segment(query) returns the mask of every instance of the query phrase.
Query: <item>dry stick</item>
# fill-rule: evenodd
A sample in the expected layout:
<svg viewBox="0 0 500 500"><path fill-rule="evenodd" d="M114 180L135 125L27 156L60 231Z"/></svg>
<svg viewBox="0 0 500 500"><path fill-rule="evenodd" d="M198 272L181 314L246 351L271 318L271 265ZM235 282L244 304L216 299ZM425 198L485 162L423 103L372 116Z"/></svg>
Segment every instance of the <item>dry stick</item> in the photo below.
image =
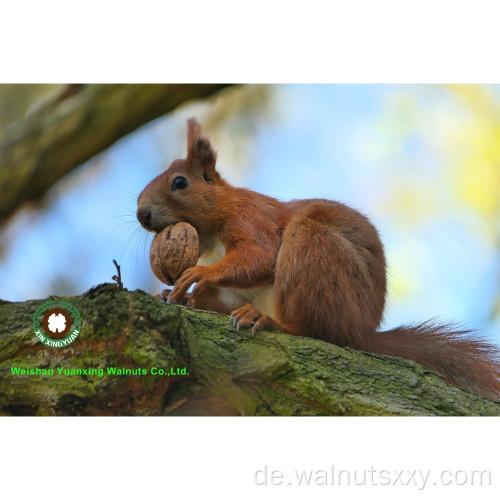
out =
<svg viewBox="0 0 500 500"><path fill-rule="evenodd" d="M113 262L117 268L118 276L115 276L117 275L112 276L112 279L117 282L117 287L118 285L119 290L123 290L123 284L121 280L121 274L120 267L117 263L115 259L113 259Z"/></svg>

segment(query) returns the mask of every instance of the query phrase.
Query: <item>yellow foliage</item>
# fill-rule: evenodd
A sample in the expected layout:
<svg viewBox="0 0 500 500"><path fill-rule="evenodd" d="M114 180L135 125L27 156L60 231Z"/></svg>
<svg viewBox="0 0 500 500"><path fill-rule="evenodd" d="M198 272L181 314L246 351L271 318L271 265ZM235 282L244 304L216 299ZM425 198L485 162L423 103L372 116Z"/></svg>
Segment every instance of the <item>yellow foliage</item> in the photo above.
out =
<svg viewBox="0 0 500 500"><path fill-rule="evenodd" d="M456 197L477 211L490 222L497 218L500 213L500 93L489 87L481 85L453 85L447 87L453 95L459 98L462 104L466 106L470 114L470 119L456 124L455 132L449 140L455 145L460 143L460 147L451 147L449 152L450 158L449 168L451 181L456 190ZM495 232L495 224L490 224L490 229Z"/></svg>

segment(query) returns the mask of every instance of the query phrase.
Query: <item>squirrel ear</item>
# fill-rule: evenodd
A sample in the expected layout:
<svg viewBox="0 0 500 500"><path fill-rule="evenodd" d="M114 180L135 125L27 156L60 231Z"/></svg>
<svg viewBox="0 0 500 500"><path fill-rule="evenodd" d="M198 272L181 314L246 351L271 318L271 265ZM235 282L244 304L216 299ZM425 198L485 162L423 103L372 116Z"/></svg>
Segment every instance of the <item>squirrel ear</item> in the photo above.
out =
<svg viewBox="0 0 500 500"><path fill-rule="evenodd" d="M195 118L190 118L187 123L188 143L187 159L188 169L196 174L201 176L208 182L212 183L221 178L215 169L217 155L210 142L209 138L203 134L202 128Z"/></svg>

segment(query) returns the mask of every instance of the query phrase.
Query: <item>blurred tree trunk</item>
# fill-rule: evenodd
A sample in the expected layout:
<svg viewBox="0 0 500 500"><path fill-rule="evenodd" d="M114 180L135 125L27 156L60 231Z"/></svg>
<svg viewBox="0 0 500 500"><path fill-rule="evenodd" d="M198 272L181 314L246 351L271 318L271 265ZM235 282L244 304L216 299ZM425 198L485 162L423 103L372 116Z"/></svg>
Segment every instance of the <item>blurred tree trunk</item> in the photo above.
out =
<svg viewBox="0 0 500 500"><path fill-rule="evenodd" d="M47 347L40 343L33 332L32 321L35 310L43 301L29 301L22 303L0 302L0 414L9 415L500 415L500 404L447 384L442 377L411 361L345 349L318 340L262 331L252 337L248 330L237 331L229 325L227 316L164 304L143 291L119 291L115 285L105 284L92 289L83 295L67 299L78 309L83 320L80 336L68 348L75 351L72 357L57 357L64 349L53 349L55 356L51 358ZM55 374L25 375L12 373L12 367L27 369L52 369ZM70 375L59 374L58 369L103 369L102 377L94 373ZM108 374L108 368L142 369L145 373L130 375ZM154 373L153 367L174 374L169 376Z"/></svg>
<svg viewBox="0 0 500 500"><path fill-rule="evenodd" d="M224 84L139 84L111 84L107 85L71 85L55 99L35 112L3 134L0 146L0 227L22 205L40 199L48 189L69 172L105 149L121 138L148 122L172 110L188 100L208 97L228 85Z"/></svg>

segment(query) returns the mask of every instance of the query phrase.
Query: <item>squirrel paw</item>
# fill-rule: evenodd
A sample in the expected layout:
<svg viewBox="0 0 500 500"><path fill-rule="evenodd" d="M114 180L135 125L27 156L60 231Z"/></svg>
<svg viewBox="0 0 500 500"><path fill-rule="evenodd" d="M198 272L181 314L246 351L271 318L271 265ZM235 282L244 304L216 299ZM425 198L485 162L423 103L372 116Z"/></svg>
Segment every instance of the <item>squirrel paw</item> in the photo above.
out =
<svg viewBox="0 0 500 500"><path fill-rule="evenodd" d="M159 294L155 294L155 297L163 302L168 302L168 297L170 293L171 289L163 289Z"/></svg>
<svg viewBox="0 0 500 500"><path fill-rule="evenodd" d="M194 297L198 296L206 286L210 284L207 275L206 267L197 265L186 270L176 282L169 296L169 302L180 304L184 304L183 300L186 295L189 288L195 283L197 283L193 291Z"/></svg>
<svg viewBox="0 0 500 500"><path fill-rule="evenodd" d="M169 303L169 297L172 290L173 289L165 289L160 292L161 293L155 295L155 297L165 303ZM187 293L184 297L180 302L171 302L173 303L183 305L187 307L191 297L191 293Z"/></svg>
<svg viewBox="0 0 500 500"><path fill-rule="evenodd" d="M230 316L230 320L237 329L238 331L242 327L252 327L252 335L254 335L257 330L273 326L274 322L269 316L266 316L252 306L251 304L247 303L246 305L233 311Z"/></svg>

